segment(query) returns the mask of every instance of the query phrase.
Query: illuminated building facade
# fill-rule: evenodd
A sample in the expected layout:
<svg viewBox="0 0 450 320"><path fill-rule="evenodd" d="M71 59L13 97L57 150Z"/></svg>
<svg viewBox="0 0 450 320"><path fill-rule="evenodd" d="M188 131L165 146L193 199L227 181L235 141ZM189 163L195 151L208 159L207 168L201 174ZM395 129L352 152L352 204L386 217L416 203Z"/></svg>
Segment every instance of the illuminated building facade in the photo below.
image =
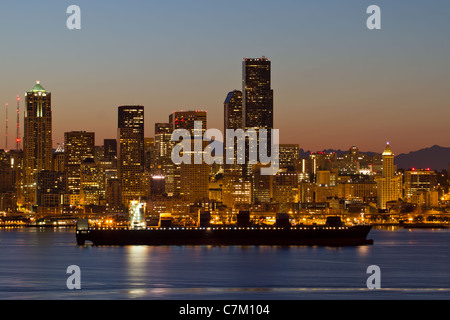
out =
<svg viewBox="0 0 450 320"><path fill-rule="evenodd" d="M242 109L243 110L242 119L244 128L258 128L273 129L273 91L271 88L271 63L268 58L263 57L261 58L245 58L243 62L243 79L242 100L243 104Z"/></svg>
<svg viewBox="0 0 450 320"><path fill-rule="evenodd" d="M173 129L172 125L169 123L155 123L155 161L154 168L152 172L160 176L164 181L165 192L168 194L173 194L175 191L175 173L176 165L172 162L171 157L171 152L174 144L171 140Z"/></svg>
<svg viewBox="0 0 450 320"><path fill-rule="evenodd" d="M257 149L252 151L258 152L260 143L259 142L260 136L259 129L273 129L273 91L271 87L271 62L265 57L260 58L245 58L242 64L242 121L243 129L255 129L258 133L258 139L256 144L251 145ZM248 157L250 150L246 153L246 161L247 165L243 167L244 171L243 174L246 178L250 178L252 173L252 168L249 164ZM270 130L267 137L268 146L272 145L271 144ZM246 151L250 146L246 144Z"/></svg>
<svg viewBox="0 0 450 320"><path fill-rule="evenodd" d="M113 160L117 158L117 140L115 139L104 139L104 150L103 148L104 154L104 159L109 160Z"/></svg>
<svg viewBox="0 0 450 320"><path fill-rule="evenodd" d="M394 154L391 149L389 143L388 143L385 149L382 154L383 164L381 177L376 177L377 187L377 207L384 210L387 209L386 202L392 201L396 201L402 197L402 180L401 176L395 175Z"/></svg>
<svg viewBox="0 0 450 320"><path fill-rule="evenodd" d="M50 171L44 170L37 173L37 204L40 209L49 208L56 208L63 204L64 195L66 191L66 175L64 172Z"/></svg>
<svg viewBox="0 0 450 320"><path fill-rule="evenodd" d="M134 105L136 106L118 106L118 177L121 182L122 192L121 198L124 205L128 207L131 200L138 200L146 194L141 182L145 164L144 145L144 106Z"/></svg>
<svg viewBox="0 0 450 320"><path fill-rule="evenodd" d="M208 145L208 141L202 141L202 149L199 151L194 150L194 142L195 136L201 135L201 140L207 127L207 112L202 110L196 110L194 111L176 111L169 115L169 123L173 130L181 129L185 129L189 131L191 136L191 164L183 163L179 165L174 165L173 174L174 188L174 194L178 194L184 199L192 203L207 200L209 197L209 180L210 166L202 160L202 163L194 164L195 153L199 152L203 153L204 148ZM201 122L201 132L195 132L195 122Z"/></svg>
<svg viewBox="0 0 450 320"><path fill-rule="evenodd" d="M86 158L82 163L80 169L80 204L85 206L100 205L104 204L106 195L105 194L105 170L100 165L95 162L93 158Z"/></svg>
<svg viewBox="0 0 450 320"><path fill-rule="evenodd" d="M410 170L405 171L404 179L405 189L405 197L408 202L410 202L414 194L418 192L426 192L434 190L437 185L437 174L435 171L428 169L419 169L413 168Z"/></svg>
<svg viewBox="0 0 450 320"><path fill-rule="evenodd" d="M64 167L67 177L67 194L72 196L69 205L79 205L81 185L81 165L85 159L94 157L95 143L95 132L78 131L64 132L64 158L65 156Z"/></svg>
<svg viewBox="0 0 450 320"><path fill-rule="evenodd" d="M227 129L231 129L234 130L243 128L242 123L242 92L238 90L235 90L228 93L226 98L224 102L224 143L224 148L223 153L226 157L226 148L225 148L227 141ZM232 171L241 171L242 166L237 164L237 147L236 140L233 144L233 159L226 159L224 166L225 172Z"/></svg>
<svg viewBox="0 0 450 320"><path fill-rule="evenodd" d="M52 170L52 121L51 98L51 93L46 91L38 81L33 88L25 94L24 138L24 184L23 186L24 202L27 207L36 204L36 191L37 173L43 170Z"/></svg>
<svg viewBox="0 0 450 320"><path fill-rule="evenodd" d="M202 136L206 130L207 126L207 112L203 110L193 110L189 111L178 111L172 112L169 116L169 123L173 130L180 129L184 129L189 130L192 137L194 136L194 127L195 121L200 121L202 124L202 131L197 133Z"/></svg>

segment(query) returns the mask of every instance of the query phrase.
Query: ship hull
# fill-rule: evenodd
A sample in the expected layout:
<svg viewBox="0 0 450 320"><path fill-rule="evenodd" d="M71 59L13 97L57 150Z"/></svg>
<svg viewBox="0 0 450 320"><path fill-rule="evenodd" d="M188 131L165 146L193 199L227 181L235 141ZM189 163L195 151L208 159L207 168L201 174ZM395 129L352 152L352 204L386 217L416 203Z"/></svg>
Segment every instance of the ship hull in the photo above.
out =
<svg viewBox="0 0 450 320"><path fill-rule="evenodd" d="M86 230L76 230L77 245L83 245L90 241L93 245L165 245L214 245L218 246L223 245L255 246L270 245L287 246L291 245L324 246L356 246L373 244L373 240L365 239L371 229L371 225L359 225L361 226L341 227L312 226L306 227L267 227L239 228L235 227L183 228L152 228L141 230L90 228Z"/></svg>

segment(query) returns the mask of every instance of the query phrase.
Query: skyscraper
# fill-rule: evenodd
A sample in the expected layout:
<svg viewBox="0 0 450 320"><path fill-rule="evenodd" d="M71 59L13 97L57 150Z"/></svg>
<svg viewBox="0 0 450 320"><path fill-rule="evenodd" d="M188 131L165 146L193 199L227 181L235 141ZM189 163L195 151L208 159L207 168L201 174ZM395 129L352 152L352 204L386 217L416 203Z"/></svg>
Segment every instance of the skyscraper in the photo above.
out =
<svg viewBox="0 0 450 320"><path fill-rule="evenodd" d="M243 62L243 68L242 111L243 128L259 128L272 129L273 127L273 91L271 88L271 62L264 56L261 58L245 58Z"/></svg>
<svg viewBox="0 0 450 320"><path fill-rule="evenodd" d="M242 117L242 92L238 90L235 90L228 93L226 98L224 102L224 148L223 153L226 157L227 137L227 130L230 129L234 130L243 128ZM237 149L238 145L235 140L232 145L234 151L233 154L233 159L226 159L224 166L225 172L235 172L240 174L242 171L242 165L237 165L237 156L238 152ZM227 146L230 148L232 146Z"/></svg>
<svg viewBox="0 0 450 320"><path fill-rule="evenodd" d="M382 173L381 177L376 177L377 187L377 207L380 209L387 209L387 202L392 201L396 201L402 196L402 192L401 177L396 175L395 176L394 155L388 142L382 156L383 161L382 168Z"/></svg>
<svg viewBox="0 0 450 320"><path fill-rule="evenodd" d="M173 130L180 129L185 129L189 131L191 136L191 164L182 163L179 165L174 165L174 185L175 193L179 193L183 199L189 200L190 204L208 199L209 171L210 170L209 165L204 162L196 164L194 160L197 151L194 148L194 134L203 135L207 127L207 112L202 110L196 110L194 111L177 111L169 115L169 122ZM195 132L195 122L197 121L201 122L202 127L200 132ZM202 141L202 150L197 152L203 153L204 148L208 145L208 141Z"/></svg>
<svg viewBox="0 0 450 320"><path fill-rule="evenodd" d="M95 132L78 131L64 132L64 167L66 174L67 184L67 194L71 195L71 205L80 205L81 175L81 166L84 160L88 158L94 158L95 140Z"/></svg>
<svg viewBox="0 0 450 320"><path fill-rule="evenodd" d="M224 102L224 135L226 135L226 129L231 129L235 130L243 127L242 122L242 92L238 90L233 90L227 94L227 96Z"/></svg>
<svg viewBox="0 0 450 320"><path fill-rule="evenodd" d="M159 185L164 184L165 193L169 194L173 194L175 192L174 177L175 164L171 161L171 152L174 144L171 140L173 129L170 123L155 123L155 162L153 173L156 175L160 175L158 182L162 182L159 180L164 180L164 182Z"/></svg>
<svg viewBox="0 0 450 320"><path fill-rule="evenodd" d="M169 122L173 130L180 129L186 129L190 131L192 138L194 135L194 125L196 120L202 122L202 128L201 135L203 135L206 130L207 112L202 110L192 110L190 111L178 111L174 112L169 115ZM197 133L200 134L200 132Z"/></svg>
<svg viewBox="0 0 450 320"><path fill-rule="evenodd" d="M113 160L117 158L117 140L115 139L104 139L104 159L109 160Z"/></svg>
<svg viewBox="0 0 450 320"><path fill-rule="evenodd" d="M273 91L271 88L271 62L264 56L260 58L246 58L243 60L242 89L242 121L243 129L253 129L258 133L257 144L246 144L246 158L243 175L248 178L252 175L252 165L250 165L248 156L251 151L257 154L260 149L260 129L267 129L267 151L271 152L269 147L271 144L271 129L273 129ZM256 149L248 149L251 147Z"/></svg>
<svg viewBox="0 0 450 320"><path fill-rule="evenodd" d="M145 160L144 155L144 107L138 105L134 106L118 106L118 176L121 184L122 192L121 198L124 205L128 207L131 200L138 200L146 194L144 189L141 183L142 175L144 171Z"/></svg>
<svg viewBox="0 0 450 320"><path fill-rule="evenodd" d="M38 81L35 86L25 94L24 140L24 185L23 189L24 193L24 202L27 206L36 204L36 191L37 173L43 170L52 170L52 121L51 98L51 93L44 89Z"/></svg>

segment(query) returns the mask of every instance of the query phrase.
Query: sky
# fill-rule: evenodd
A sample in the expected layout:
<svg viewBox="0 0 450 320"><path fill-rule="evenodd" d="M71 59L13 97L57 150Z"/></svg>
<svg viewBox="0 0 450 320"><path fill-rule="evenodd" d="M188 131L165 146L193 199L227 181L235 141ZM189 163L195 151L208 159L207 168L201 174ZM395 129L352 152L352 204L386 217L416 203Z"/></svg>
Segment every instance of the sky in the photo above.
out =
<svg viewBox="0 0 450 320"><path fill-rule="evenodd" d="M5 147L5 103L9 103L9 144L14 146L16 95L22 97L21 114L24 94L39 80L43 87L52 93L53 145L63 142L64 131L95 131L97 145L101 145L104 139L117 137L117 106L122 105L145 105L145 137L154 136L154 122L167 122L171 111L200 109L208 111L208 127L223 130L223 103L228 92L242 87L242 58L267 56L272 62L272 87L274 91L274 127L279 129L280 143L298 143L303 150L346 149L357 145L361 151L382 152L388 140L395 154L408 152L435 145L450 147L450 36L449 2L442 0L425 1L407 0L386 1L378 0L323 0L311 1L289 0L173 0L159 1L137 0L124 1L108 0L2 0L0 4L0 107L0 149ZM366 22L370 15L365 12L372 3L381 8L381 30L368 30ZM66 11L69 5L78 5L81 10L81 30L69 30L65 24L70 15Z"/></svg>

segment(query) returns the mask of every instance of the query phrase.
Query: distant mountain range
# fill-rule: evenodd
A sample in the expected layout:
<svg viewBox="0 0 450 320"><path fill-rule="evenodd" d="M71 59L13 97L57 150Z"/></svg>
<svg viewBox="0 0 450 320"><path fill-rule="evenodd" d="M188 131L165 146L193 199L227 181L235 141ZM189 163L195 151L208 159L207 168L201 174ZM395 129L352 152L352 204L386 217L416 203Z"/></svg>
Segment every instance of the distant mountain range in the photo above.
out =
<svg viewBox="0 0 450 320"><path fill-rule="evenodd" d="M448 165L450 162L450 147L443 147L436 145L433 146L404 154L396 155L394 160L398 167L404 169L417 168L421 168L425 169L428 168L439 171L444 170L448 170ZM326 153L335 152L338 156L348 153L348 150L338 150L328 149L322 151ZM311 154L311 151L305 151L300 148L300 158L307 157ZM377 152L360 152L361 153L373 156Z"/></svg>
<svg viewBox="0 0 450 320"><path fill-rule="evenodd" d="M450 162L450 147L443 147L436 145L428 148L422 149L405 154L400 154L395 157L395 162L399 168L408 169L413 167L418 168L428 168L439 171L444 170L448 170L448 165Z"/></svg>

